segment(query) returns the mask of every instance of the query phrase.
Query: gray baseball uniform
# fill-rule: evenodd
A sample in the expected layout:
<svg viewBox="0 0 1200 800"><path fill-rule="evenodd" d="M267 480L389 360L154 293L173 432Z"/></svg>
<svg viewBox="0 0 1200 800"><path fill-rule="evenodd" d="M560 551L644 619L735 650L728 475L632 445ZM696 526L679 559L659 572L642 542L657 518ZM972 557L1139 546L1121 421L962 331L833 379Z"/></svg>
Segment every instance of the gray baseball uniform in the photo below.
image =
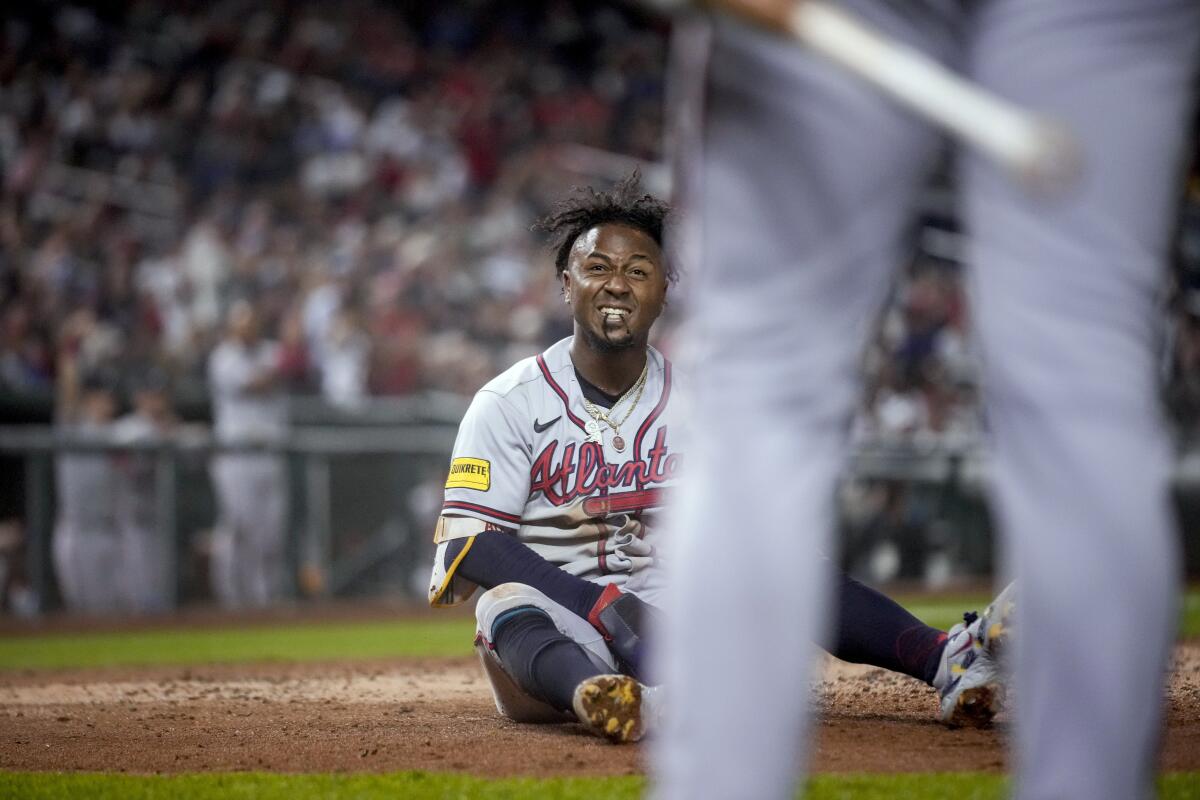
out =
<svg viewBox="0 0 1200 800"><path fill-rule="evenodd" d="M104 453L78 453L58 456L56 460L57 516L52 544L52 554L61 593L68 608L73 611L108 614L123 607L120 577L122 569L121 545L117 522L116 495L116 475L111 457ZM82 423L68 429L80 435L107 439L109 425Z"/></svg>
<svg viewBox="0 0 1200 800"><path fill-rule="evenodd" d="M678 404L670 404L673 382L671 364L651 347L645 388L621 429L621 450L612 430L594 433L570 356L571 337L554 344L541 355L519 362L479 390L461 423L453 454L437 536L439 546L429 598L434 605L447 605L467 599L475 588L444 566L444 547L448 541L480 532L487 524L513 529L520 540L544 558L568 572L599 584L616 584L653 604L662 590L661 565L656 557L657 535L651 522L665 491L674 484L679 466L677 431L669 425Z"/></svg>
<svg viewBox="0 0 1200 800"><path fill-rule="evenodd" d="M474 541L446 568L447 543L495 527L513 530L520 541L561 570L599 584L614 584L654 605L665 588L655 518L677 477L682 434L677 426L678 394L671 364L653 348L647 350L646 384L633 405L621 407L619 432L597 426L584 408L584 396L570 356L572 337L555 343L541 355L519 362L479 390L461 423L446 484L445 499L435 538L438 546L429 593L433 606L452 605L470 598L477 587L455 572ZM476 606L478 650L499 711L513 720L529 722L561 718L556 710L529 695L505 673L487 639L497 619L516 607L534 606L543 610L561 632L615 671L618 663L599 632L587 621L532 587L509 582L482 594Z"/></svg>
<svg viewBox="0 0 1200 800"><path fill-rule="evenodd" d="M1155 400L1155 349L1162 315L1157 300L1172 228L1200 39L1200 4L1192 0L982 0L974 3L847 0L842 4L883 31L953 65L1002 96L1062 119L1080 135L1087 164L1081 187L1057 202L1026 197L990 164L965 153L961 177L976 328L985 356L986 390L995 442L994 489L1006 535L1005 563L1021 582L1016 655L1017 794L1024 798L1131 798L1147 796L1160 710L1161 682L1173 630L1178 575L1165 488L1172 455ZM857 394L856 360L901 254L904 231L938 140L936 133L868 88L789 42L723 20L711 30L711 47L686 50L709 60L702 138L694 141L695 228L703 265L693 280L690 312L705 368L695 370L695 410L710 434L694 444L677 517L667 607L672 624L661 641L666 681L677 698L701 697L722 686L721 703L676 703L656 753L659 798L789 797L806 732L805 684L827 594L815 557L831 531L833 485L843 452L843 433ZM730 531L754 531L755 548L728 547ZM709 630L722 630L722 647L710 647Z"/></svg>
<svg viewBox="0 0 1200 800"><path fill-rule="evenodd" d="M280 581L287 510L286 461L279 456L259 453L230 453L214 457L211 468L220 514L213 545L213 589L220 603L230 606L261 606L277 598L282 586ZM286 433L287 419L286 397L276 388L254 393L248 388L263 372L277 369L278 346L266 341L247 347L228 339L215 349L209 361L209 382L214 401L215 432L219 440L230 442L266 442L282 440Z"/></svg>
<svg viewBox="0 0 1200 800"><path fill-rule="evenodd" d="M140 612L166 611L170 606L172 582L169 533L160 528L158 516L155 458L153 454L127 452L117 456L115 481L117 517L124 563L118 580L131 609ZM153 440L161 434L153 420L137 413L131 413L117 420L113 427L114 441L127 444Z"/></svg>

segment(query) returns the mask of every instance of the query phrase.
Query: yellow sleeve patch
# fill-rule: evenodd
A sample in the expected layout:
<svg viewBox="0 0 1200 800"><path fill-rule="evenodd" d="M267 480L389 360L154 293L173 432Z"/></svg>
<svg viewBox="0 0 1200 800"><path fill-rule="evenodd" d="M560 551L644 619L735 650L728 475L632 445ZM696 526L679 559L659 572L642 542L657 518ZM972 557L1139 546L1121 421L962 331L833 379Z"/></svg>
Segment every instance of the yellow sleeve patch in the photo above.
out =
<svg viewBox="0 0 1200 800"><path fill-rule="evenodd" d="M487 492L490 487L490 461L474 458L456 458L452 461L447 481L445 485L446 489L459 488L472 489Z"/></svg>

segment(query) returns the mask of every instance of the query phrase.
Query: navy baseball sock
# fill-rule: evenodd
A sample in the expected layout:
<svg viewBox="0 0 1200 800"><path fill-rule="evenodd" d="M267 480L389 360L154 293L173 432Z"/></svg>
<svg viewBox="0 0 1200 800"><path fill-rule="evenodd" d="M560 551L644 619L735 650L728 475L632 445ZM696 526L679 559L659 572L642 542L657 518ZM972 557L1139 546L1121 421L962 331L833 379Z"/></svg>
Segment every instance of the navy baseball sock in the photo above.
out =
<svg viewBox="0 0 1200 800"><path fill-rule="evenodd" d="M831 654L844 661L867 664L906 674L930 684L937 671L946 638L946 633L926 625L885 595L858 582L840 572L836 590L837 632Z"/></svg>
<svg viewBox="0 0 1200 800"><path fill-rule="evenodd" d="M598 664L586 649L562 634L544 612L531 605L506 612L497 621L492 630L492 643L502 663L519 686L533 696L543 700L558 710L571 712L574 690L582 680L611 671Z"/></svg>
<svg viewBox="0 0 1200 800"><path fill-rule="evenodd" d="M475 541L457 568L458 575L487 589L504 583L515 582L533 586L561 605L585 619L600 597L605 587L570 574L547 561L511 534L497 531L484 531L474 537ZM466 543L466 538L451 542L446 555L447 564L452 563Z"/></svg>

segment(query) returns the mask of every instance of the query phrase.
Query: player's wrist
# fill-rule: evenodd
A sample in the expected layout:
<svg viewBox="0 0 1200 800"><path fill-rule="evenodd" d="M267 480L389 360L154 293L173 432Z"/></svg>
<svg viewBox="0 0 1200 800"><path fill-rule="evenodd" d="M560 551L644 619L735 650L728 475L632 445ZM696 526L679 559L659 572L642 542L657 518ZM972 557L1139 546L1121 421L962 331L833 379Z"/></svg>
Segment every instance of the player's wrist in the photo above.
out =
<svg viewBox="0 0 1200 800"><path fill-rule="evenodd" d="M603 635L606 641L611 641L613 637L611 632L607 630L601 618L602 613L623 595L620 589L614 584L608 584L604 589L599 598L589 611L587 617L588 622L599 632Z"/></svg>

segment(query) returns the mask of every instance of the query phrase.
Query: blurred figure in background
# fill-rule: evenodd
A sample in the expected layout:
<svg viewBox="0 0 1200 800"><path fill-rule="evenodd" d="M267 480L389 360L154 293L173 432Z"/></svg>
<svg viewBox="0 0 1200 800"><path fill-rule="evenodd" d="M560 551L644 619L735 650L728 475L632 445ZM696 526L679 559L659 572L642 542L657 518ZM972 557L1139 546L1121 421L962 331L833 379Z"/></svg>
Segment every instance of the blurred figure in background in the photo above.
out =
<svg viewBox="0 0 1200 800"><path fill-rule="evenodd" d="M68 452L56 458L57 518L52 541L52 556L64 604L72 611L87 613L113 613L122 607L118 577L122 568L116 505L116 473L110 456L102 452ZM79 314L70 320L64 330L58 360L59 379L57 396L56 423L62 432L77 437L107 438L117 411L115 374L98 367L84 375L81 351L92 324L91 315Z"/></svg>
<svg viewBox="0 0 1200 800"><path fill-rule="evenodd" d="M172 531L167 529L160 518L157 492L156 453L143 451L126 451L117 456L117 515L120 534L122 560L121 585L131 611L142 613L168 611L173 602ZM133 410L114 423L113 438L120 444L154 443L171 434L178 422L172 407L170 384L166 373L158 368L149 368L134 378L132 389Z"/></svg>
<svg viewBox="0 0 1200 800"><path fill-rule="evenodd" d="M281 595L280 574L287 509L286 461L277 453L221 453L213 457L212 472L219 514L212 549L212 578L215 597L226 607L264 606ZM286 397L281 386L279 345L261 338L259 317L251 303L241 299L233 304L227 318L227 335L210 357L208 375L214 407L214 427L218 441L225 443L262 443L281 442L287 427Z"/></svg>
<svg viewBox="0 0 1200 800"><path fill-rule="evenodd" d="M344 307L337 311L325 335L325 343L322 349L324 358L321 367L321 393L331 404L350 409L362 406L368 395L368 374L371 352L371 343L358 321L358 315L353 309Z"/></svg>

